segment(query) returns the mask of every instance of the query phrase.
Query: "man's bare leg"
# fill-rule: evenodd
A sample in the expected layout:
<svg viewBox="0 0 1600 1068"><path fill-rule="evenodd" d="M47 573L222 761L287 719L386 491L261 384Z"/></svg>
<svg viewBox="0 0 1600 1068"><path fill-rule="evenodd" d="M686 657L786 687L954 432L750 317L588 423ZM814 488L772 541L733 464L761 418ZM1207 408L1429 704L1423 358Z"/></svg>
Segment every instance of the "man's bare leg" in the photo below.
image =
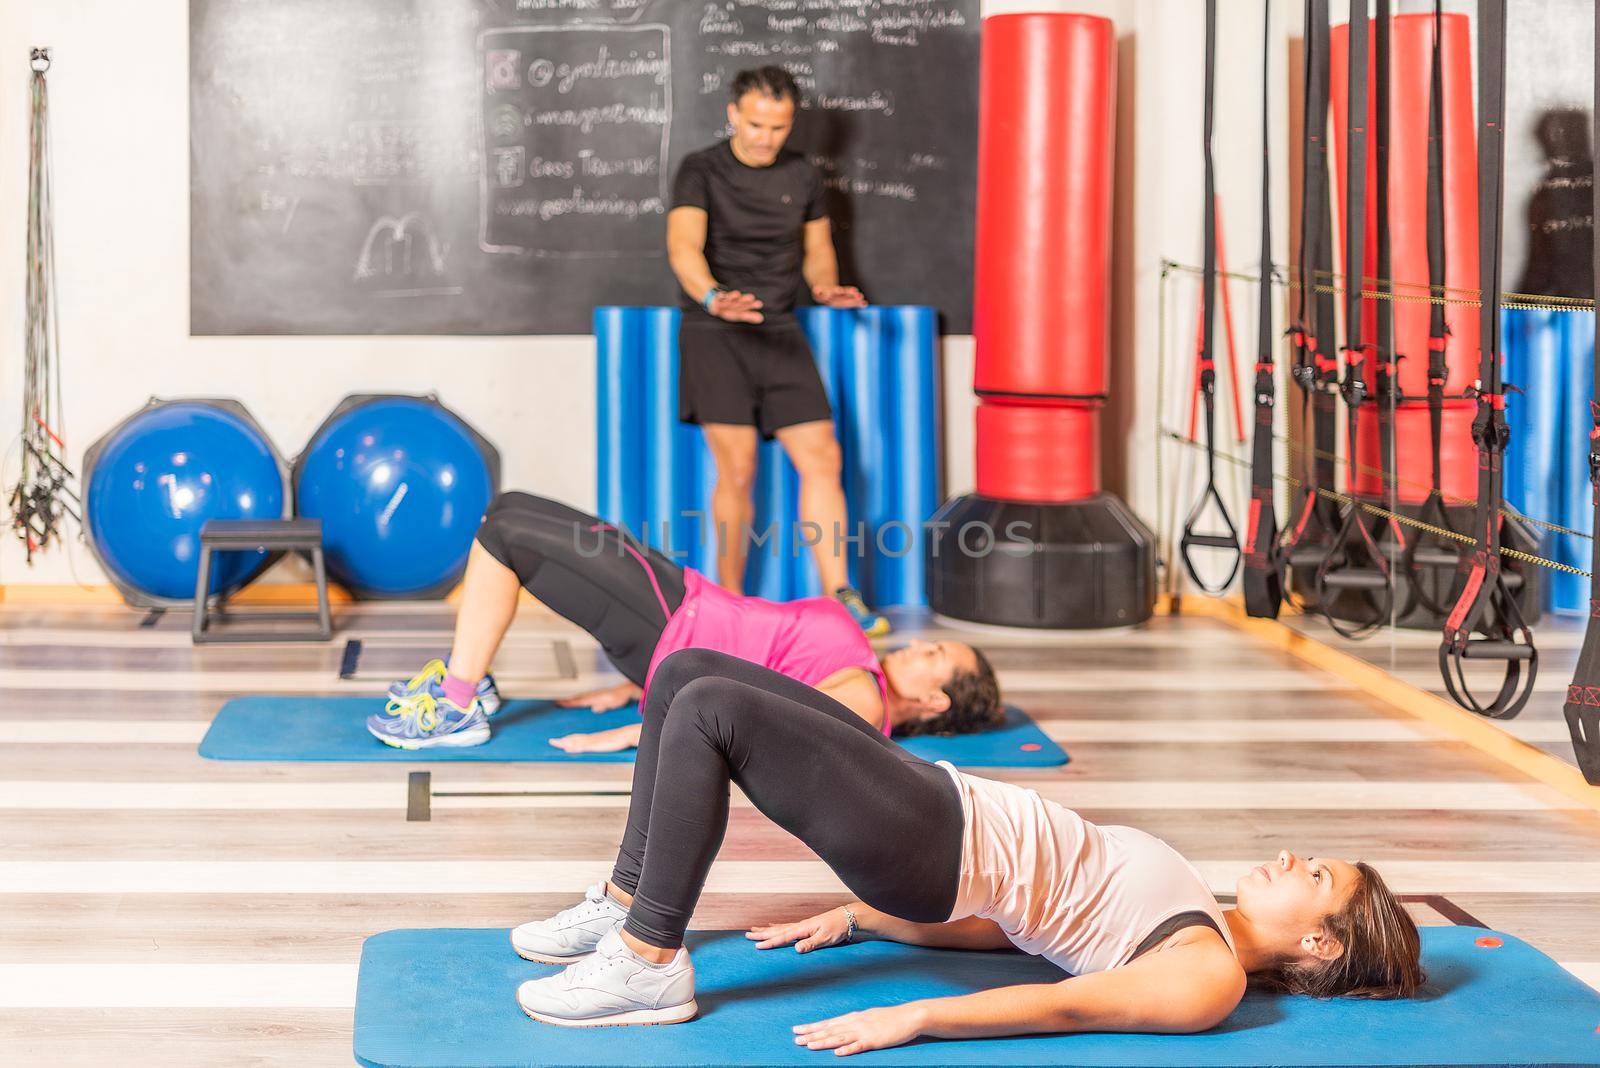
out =
<svg viewBox="0 0 1600 1068"><path fill-rule="evenodd" d="M718 583L734 593L742 593L747 551L745 533L754 519L753 486L757 462L758 435L755 427L729 424L704 424L703 430L716 467L717 477L713 500L713 529L709 535L716 538Z"/></svg>
<svg viewBox="0 0 1600 1068"><path fill-rule="evenodd" d="M802 521L814 524L821 532L820 541L812 548L824 593L831 595L849 584L847 560L842 550L842 538L848 533L846 500L841 483L842 459L832 421L814 421L780 429L775 433L800 476L799 511Z"/></svg>

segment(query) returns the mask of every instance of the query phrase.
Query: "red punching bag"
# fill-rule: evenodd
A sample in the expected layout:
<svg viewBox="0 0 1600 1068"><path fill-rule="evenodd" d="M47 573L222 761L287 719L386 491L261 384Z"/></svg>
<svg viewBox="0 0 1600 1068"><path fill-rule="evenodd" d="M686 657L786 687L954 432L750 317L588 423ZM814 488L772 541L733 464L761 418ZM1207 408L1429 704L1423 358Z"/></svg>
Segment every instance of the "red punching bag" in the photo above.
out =
<svg viewBox="0 0 1600 1068"><path fill-rule="evenodd" d="M928 602L936 613L988 624L1056 628L1120 626L1150 618L1155 600L1154 537L1121 500L1100 490L1099 419L1107 382L1111 207L1114 155L1115 34L1110 20L1083 14L994 15L984 21L980 90L974 304L977 492L951 499L934 515L927 547Z"/></svg>
<svg viewBox="0 0 1600 1068"><path fill-rule="evenodd" d="M1390 58L1389 227L1392 272L1397 296L1418 297L1428 294L1427 219L1428 119L1434 22L1431 12L1393 17ZM1458 293L1478 287L1478 218L1470 21L1465 14L1445 14L1441 21L1443 117L1445 285ZM1416 505L1426 498L1431 482L1431 433L1427 402L1430 305L1425 300L1396 300L1394 317L1399 386L1405 399L1395 411L1396 493L1400 502ZM1475 307L1447 304L1446 377L1441 450L1441 489L1447 498L1470 499L1476 496L1477 458L1470 431L1476 403L1463 396L1477 375L1479 324ZM1345 204L1349 26L1333 27L1331 38L1332 109L1339 204ZM1360 411L1354 452L1356 463L1354 491L1367 497L1385 496L1377 414L1370 406ZM1367 233L1376 233L1376 153L1367 154ZM1363 337L1376 337L1377 299L1363 301ZM1362 275L1369 279L1377 276L1377 241L1367 240ZM1368 130L1375 126L1376 93L1368 91ZM1376 380L1375 351L1369 349L1366 382Z"/></svg>
<svg viewBox="0 0 1600 1068"><path fill-rule="evenodd" d="M980 100L974 323L976 354L975 389L980 399L976 428L978 493L996 499L1062 502L1090 497L1100 489L1098 412L1104 401L1107 381L1111 200L1114 154L1115 34L1109 19L1075 14L1021 14L992 17L985 22Z"/></svg>

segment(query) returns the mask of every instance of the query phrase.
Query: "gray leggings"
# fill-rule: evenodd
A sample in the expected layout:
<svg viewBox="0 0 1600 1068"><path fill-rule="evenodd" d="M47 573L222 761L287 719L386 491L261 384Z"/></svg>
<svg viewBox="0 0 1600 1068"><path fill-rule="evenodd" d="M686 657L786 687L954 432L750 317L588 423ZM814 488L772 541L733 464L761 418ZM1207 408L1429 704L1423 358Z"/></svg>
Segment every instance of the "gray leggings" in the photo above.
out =
<svg viewBox="0 0 1600 1068"><path fill-rule="evenodd" d="M760 811L811 848L859 899L881 911L914 922L944 922L954 906L960 873L964 818L956 786L944 769L911 755L841 704L809 686L751 662L710 650L686 649L667 656L658 667L645 702L628 821L611 882L634 897L625 930L646 943L666 949L679 946L727 827L730 782L736 783Z"/></svg>

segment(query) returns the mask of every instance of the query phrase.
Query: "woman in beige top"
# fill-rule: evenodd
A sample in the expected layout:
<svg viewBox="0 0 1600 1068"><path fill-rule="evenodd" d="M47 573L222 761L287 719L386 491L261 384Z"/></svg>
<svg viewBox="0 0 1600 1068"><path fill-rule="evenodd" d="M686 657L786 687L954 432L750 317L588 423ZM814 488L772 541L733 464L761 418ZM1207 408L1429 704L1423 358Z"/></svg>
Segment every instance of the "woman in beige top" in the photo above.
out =
<svg viewBox="0 0 1600 1068"><path fill-rule="evenodd" d="M612 877L568 910L517 928L511 942L523 956L572 966L519 988L520 1005L534 1020L564 1026L683 1023L696 1015L693 969L682 938L727 826L729 783L736 783L757 808L809 846L861 900L800 922L757 927L747 934L763 951L792 944L802 953L865 938L963 950L1017 947L1062 967L1064 980L875 1008L796 1027L796 1043L845 1055L898 1045L919 1037L970 1038L1044 1032L1100 1031L1195 1032L1214 1027L1234 1010L1251 979L1268 988L1323 996L1406 997L1421 983L1418 931L1402 907L1370 866L1283 852L1238 879L1236 907L1221 909L1200 874L1170 846L1135 828L1096 825L1029 789L966 775L913 757L826 694L766 668L710 650L688 649L662 660L645 703L627 827Z"/></svg>

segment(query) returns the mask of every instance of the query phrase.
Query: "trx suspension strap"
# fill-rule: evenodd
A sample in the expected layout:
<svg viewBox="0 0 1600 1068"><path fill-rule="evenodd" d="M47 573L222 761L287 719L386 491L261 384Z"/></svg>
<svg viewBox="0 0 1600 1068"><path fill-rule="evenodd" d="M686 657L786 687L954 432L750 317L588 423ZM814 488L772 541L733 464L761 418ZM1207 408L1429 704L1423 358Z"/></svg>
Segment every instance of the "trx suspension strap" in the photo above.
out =
<svg viewBox="0 0 1600 1068"><path fill-rule="evenodd" d="M1311 443L1306 452L1303 485L1291 514L1293 518L1281 550L1280 563L1313 571L1336 527L1332 505L1319 492L1323 486L1332 487L1334 479L1333 457L1335 445L1334 398L1337 364L1325 351L1334 327L1334 296L1316 283L1331 272L1331 221L1327 182L1326 139L1329 93L1329 49L1328 0L1306 0L1302 188L1298 266L1299 283L1295 321L1289 332L1295 355L1292 376L1302 395L1302 426Z"/></svg>
<svg viewBox="0 0 1600 1068"><path fill-rule="evenodd" d="M1359 409L1369 396L1363 368L1368 346L1363 339L1362 293L1365 249L1365 205L1368 24L1365 1L1352 5L1349 26L1349 52L1345 222L1346 226L1345 279L1346 313L1345 375L1339 389L1346 405L1347 445L1352 476L1347 487L1353 499L1344 507L1340 527L1317 567L1315 585L1318 603L1334 631L1348 638L1362 638L1376 631L1388 619L1394 597L1387 563L1372 536L1362 506L1354 497L1354 459ZM1349 626L1333 615L1333 602L1344 589L1364 594L1372 609L1366 617Z"/></svg>
<svg viewBox="0 0 1600 1068"><path fill-rule="evenodd" d="M1389 0L1375 0L1374 60L1376 177L1377 321L1374 393L1380 441L1381 490L1387 511L1396 512L1397 466L1394 429L1395 409L1403 399L1398 380L1395 326L1389 210L1390 45L1392 29ZM1403 554L1409 545L1402 526L1392 517L1387 520L1390 543L1379 548ZM1385 572L1392 571L1391 557L1384 552L1379 557Z"/></svg>
<svg viewBox="0 0 1600 1068"><path fill-rule="evenodd" d="M1217 286L1214 176L1212 150L1214 100L1216 0L1206 1L1204 117L1204 226L1202 329L1198 355L1199 383L1203 404L1206 441L1207 479L1205 489L1187 516L1180 544L1180 551L1189 576L1203 592L1218 595L1230 585L1238 571L1242 556L1238 534L1216 487L1215 420L1215 377L1213 349L1215 291ZM1232 554L1231 565L1221 583L1209 584L1197 573L1191 550L1196 547L1224 550ZM1208 504L1213 504L1226 533L1202 533L1195 529Z"/></svg>
<svg viewBox="0 0 1600 1068"><path fill-rule="evenodd" d="M1443 500L1441 466L1443 393L1448 375L1446 351L1449 332L1444 301L1446 265L1444 231L1444 150L1442 48L1442 0L1434 0L1430 90L1426 209L1427 248L1429 275L1430 313L1427 393L1430 428L1431 487L1417 517L1424 523L1447 531L1455 530ZM1419 606L1432 615L1446 616L1453 598L1446 596L1435 598L1425 578L1447 567L1454 570L1460 555L1460 541L1422 529L1412 534L1401 562L1408 579L1408 600L1400 615L1407 616Z"/></svg>
<svg viewBox="0 0 1600 1068"><path fill-rule="evenodd" d="M1279 535L1274 504L1273 438L1276 391L1273 347L1270 174L1269 124L1270 32L1271 17L1270 0L1263 4L1262 148L1260 287L1255 395L1255 425L1252 447L1250 511L1248 517L1243 585L1246 613L1252 617L1277 618L1283 597L1283 574L1276 548Z"/></svg>
<svg viewBox="0 0 1600 1068"><path fill-rule="evenodd" d="M1600 786L1600 591L1590 590L1591 611L1572 683L1568 689L1564 710L1578 763L1588 783ZM1595 521L1594 532L1600 533L1600 345L1595 350L1595 376L1591 406L1593 427L1591 431L1589 460ZM1600 146L1600 5L1596 5L1595 104L1593 113L1595 145ZM1591 575L1600 575L1600 536L1592 541ZM1600 241L1596 241L1593 252L1596 268L1597 297L1600 297ZM1600 223L1600 185L1597 181L1593 193L1595 219ZM1600 238L1600 225L1596 224L1595 235Z"/></svg>
<svg viewBox="0 0 1600 1068"><path fill-rule="evenodd" d="M1538 659L1531 633L1503 576L1500 546L1503 479L1502 462L1508 436L1500 367L1500 313L1503 140L1505 85L1505 0L1479 0L1479 201L1481 306L1480 327L1480 364L1476 414L1471 431L1478 451L1479 485L1473 532L1477 543L1462 554L1458 575L1462 591L1445 623L1439 658L1442 675L1453 700L1476 713L1501 720L1518 714L1532 692ZM1464 661L1471 659L1504 661L1505 675L1498 693L1486 704L1477 700L1468 688ZM1474 631L1487 636L1473 639Z"/></svg>

